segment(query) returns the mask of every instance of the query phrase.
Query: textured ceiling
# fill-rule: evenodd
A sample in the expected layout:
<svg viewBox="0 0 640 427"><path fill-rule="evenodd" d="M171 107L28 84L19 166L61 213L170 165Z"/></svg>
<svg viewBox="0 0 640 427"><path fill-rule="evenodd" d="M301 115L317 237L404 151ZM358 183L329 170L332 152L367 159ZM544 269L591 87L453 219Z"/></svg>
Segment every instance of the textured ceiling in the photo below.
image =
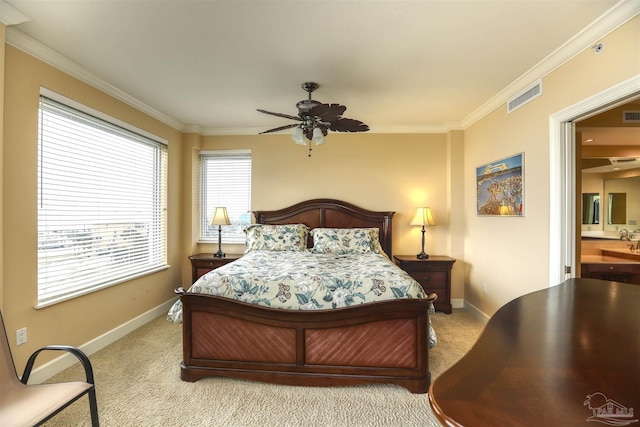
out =
<svg viewBox="0 0 640 427"><path fill-rule="evenodd" d="M80 1L14 0L7 2L31 19L13 27L9 43L26 35L83 67L81 72L94 76L174 121L172 125L205 133L251 133L291 122L256 112L256 108L296 115L296 102L307 97L300 85L307 80L321 84L313 99L347 105L345 116L367 122L374 131L417 131L458 127L505 88L516 89L534 82L520 77L573 42L612 8L618 0L533 0L403 1L330 0L142 1L90 0Z"/></svg>

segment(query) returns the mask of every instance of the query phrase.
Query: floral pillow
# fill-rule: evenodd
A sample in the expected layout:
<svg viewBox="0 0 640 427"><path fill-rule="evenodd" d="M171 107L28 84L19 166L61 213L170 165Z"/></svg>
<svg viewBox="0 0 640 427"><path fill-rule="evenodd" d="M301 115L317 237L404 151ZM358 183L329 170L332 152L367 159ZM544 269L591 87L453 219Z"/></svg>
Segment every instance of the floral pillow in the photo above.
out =
<svg viewBox="0 0 640 427"><path fill-rule="evenodd" d="M318 253L352 254L371 253L383 253L379 240L379 230L376 228L349 228L345 229L337 228L316 228L311 231L313 238L313 252Z"/></svg>
<svg viewBox="0 0 640 427"><path fill-rule="evenodd" d="M255 250L282 251L301 251L306 250L309 227L303 224L269 225L251 225L245 229L246 239L246 246L245 253Z"/></svg>

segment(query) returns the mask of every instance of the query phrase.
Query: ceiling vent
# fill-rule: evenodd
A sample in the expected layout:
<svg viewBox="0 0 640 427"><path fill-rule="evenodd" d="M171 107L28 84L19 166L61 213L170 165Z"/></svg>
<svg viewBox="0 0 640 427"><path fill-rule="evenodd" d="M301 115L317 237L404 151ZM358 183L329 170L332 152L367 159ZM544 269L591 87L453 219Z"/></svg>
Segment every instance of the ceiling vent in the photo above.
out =
<svg viewBox="0 0 640 427"><path fill-rule="evenodd" d="M507 104L507 112L510 113L529 102L538 97L542 95L542 82L543 81L539 80L527 88L518 95L510 100Z"/></svg>
<svg viewBox="0 0 640 427"><path fill-rule="evenodd" d="M640 123L640 111L623 111L623 122L626 123Z"/></svg>
<svg viewBox="0 0 640 427"><path fill-rule="evenodd" d="M629 157L631 158L583 158L581 161L581 168L583 172L596 173L608 173L614 171L636 169L640 168L640 158Z"/></svg>
<svg viewBox="0 0 640 427"><path fill-rule="evenodd" d="M612 158L611 160L610 158L612 164L618 164L633 163L638 161L638 159L636 158Z"/></svg>

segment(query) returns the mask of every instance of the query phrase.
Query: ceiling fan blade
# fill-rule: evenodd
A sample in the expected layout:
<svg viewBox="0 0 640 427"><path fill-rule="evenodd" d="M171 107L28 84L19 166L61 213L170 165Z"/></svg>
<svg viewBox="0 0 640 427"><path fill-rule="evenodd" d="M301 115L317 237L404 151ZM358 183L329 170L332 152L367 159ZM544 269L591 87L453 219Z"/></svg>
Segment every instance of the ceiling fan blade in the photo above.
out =
<svg viewBox="0 0 640 427"><path fill-rule="evenodd" d="M292 124L279 127L267 130L259 133L260 134L270 133L279 131L283 130L288 129L299 126L299 124L295 123L297 124Z"/></svg>
<svg viewBox="0 0 640 427"><path fill-rule="evenodd" d="M369 130L369 126L362 122L354 119L340 118L330 123L329 129L333 131L342 132L364 132Z"/></svg>
<svg viewBox="0 0 640 427"><path fill-rule="evenodd" d="M333 103L335 104L320 104L310 109L309 112L310 115L319 117L321 121L330 122L334 121L340 118L342 114L346 111L346 107L342 105Z"/></svg>
<svg viewBox="0 0 640 427"><path fill-rule="evenodd" d="M277 113L264 110L260 109L257 109L257 111L266 114L289 119L300 121L303 120L299 117L281 113Z"/></svg>

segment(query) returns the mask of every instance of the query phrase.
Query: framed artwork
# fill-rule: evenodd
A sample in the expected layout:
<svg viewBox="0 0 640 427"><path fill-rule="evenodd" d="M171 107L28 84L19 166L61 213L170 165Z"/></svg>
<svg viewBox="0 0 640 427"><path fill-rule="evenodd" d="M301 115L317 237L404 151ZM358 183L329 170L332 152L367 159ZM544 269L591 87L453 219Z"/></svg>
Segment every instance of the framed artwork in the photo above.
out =
<svg viewBox="0 0 640 427"><path fill-rule="evenodd" d="M476 168L477 196L477 216L524 216L523 172L524 162L524 153L520 153Z"/></svg>

